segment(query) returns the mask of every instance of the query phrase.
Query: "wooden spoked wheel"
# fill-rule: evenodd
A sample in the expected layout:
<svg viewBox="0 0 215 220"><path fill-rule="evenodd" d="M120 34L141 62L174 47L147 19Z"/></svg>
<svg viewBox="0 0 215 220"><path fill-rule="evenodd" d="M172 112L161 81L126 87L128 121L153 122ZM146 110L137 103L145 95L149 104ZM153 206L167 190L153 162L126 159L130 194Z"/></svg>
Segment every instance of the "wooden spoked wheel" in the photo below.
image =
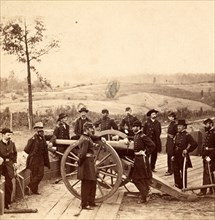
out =
<svg viewBox="0 0 215 220"><path fill-rule="evenodd" d="M94 160L97 177L96 202L101 202L112 196L117 190L121 183L123 171L121 160L116 152L113 147L106 143L100 142L102 141L97 141L98 146L95 151L95 158ZM80 199L81 197L81 180L77 179L78 165L77 166L78 154L79 150L78 145L78 141L69 146L66 150L61 160L61 175L64 183L68 190L76 197Z"/></svg>

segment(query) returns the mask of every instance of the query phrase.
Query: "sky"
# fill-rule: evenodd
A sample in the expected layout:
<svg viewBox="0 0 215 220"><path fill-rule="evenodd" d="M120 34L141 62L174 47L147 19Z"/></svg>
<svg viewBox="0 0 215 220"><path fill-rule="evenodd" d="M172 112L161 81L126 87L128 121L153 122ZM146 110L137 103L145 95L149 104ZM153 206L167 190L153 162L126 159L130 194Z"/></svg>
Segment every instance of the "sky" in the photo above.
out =
<svg viewBox="0 0 215 220"><path fill-rule="evenodd" d="M1 16L8 18L18 16L25 17L27 22L38 16L42 17L47 29L46 33L50 39L54 38L60 40L60 48L52 51L47 55L42 58L42 62L38 63L36 67L43 76L55 83L67 81L81 81L82 79L89 78L95 79L101 77L140 74L152 73L159 74L190 73L215 73L215 33L214 28L215 24L215 1L209 1L104 1L7 1L1 0ZM22 78L26 77L26 65L17 62L16 57L5 55L1 50L1 77L8 76L9 72L14 70L15 74Z"/></svg>

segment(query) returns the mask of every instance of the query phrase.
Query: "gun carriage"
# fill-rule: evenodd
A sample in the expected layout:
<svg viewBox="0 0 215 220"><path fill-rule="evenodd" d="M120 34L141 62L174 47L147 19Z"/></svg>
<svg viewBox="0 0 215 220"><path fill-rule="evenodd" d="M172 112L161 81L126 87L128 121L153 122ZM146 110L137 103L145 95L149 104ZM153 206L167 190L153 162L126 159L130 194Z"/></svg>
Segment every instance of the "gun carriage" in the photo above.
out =
<svg viewBox="0 0 215 220"><path fill-rule="evenodd" d="M133 141L126 143L123 139L127 137L127 135L119 131L113 130L107 130L95 134L98 136L104 136L109 138L105 143L101 141L95 141L97 145L95 152L94 162L97 175L97 183L96 198L96 202L101 202L107 199L113 195L118 189L120 187L132 181L130 177L131 175L134 156L134 150ZM67 140L57 139L56 144L64 145L68 146L63 155L62 153L60 170L63 182L72 195L80 199L81 197L81 181L77 178L78 160L79 144L79 140ZM196 196L192 194L187 194L176 188L171 186L166 182L157 176L153 174L153 180L151 186L178 199L183 200L195 200ZM116 141L111 140L111 136L118 135L120 139Z"/></svg>

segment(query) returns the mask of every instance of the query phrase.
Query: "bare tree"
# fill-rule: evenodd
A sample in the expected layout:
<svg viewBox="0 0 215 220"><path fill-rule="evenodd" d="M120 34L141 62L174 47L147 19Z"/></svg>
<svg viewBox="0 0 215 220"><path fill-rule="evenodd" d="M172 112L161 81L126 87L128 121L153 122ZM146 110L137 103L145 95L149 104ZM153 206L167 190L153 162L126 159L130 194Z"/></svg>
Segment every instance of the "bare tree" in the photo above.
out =
<svg viewBox="0 0 215 220"><path fill-rule="evenodd" d="M50 40L50 42L45 45L41 45L44 41L46 37L44 36L44 32L46 29L44 25L42 20L38 19L34 20L32 25L27 25L26 20L20 19L11 20L6 22L0 25L1 40L1 44L2 48L7 54L12 55L16 55L18 61L27 64L27 74L28 94L28 98L29 106L28 110L29 116L29 127L31 130L33 123L33 112L32 93L31 72L36 73L40 81L44 83L48 86L51 87L51 86L38 72L33 64L33 61L40 62L43 55L48 54L50 50L54 48L59 47L59 40Z"/></svg>

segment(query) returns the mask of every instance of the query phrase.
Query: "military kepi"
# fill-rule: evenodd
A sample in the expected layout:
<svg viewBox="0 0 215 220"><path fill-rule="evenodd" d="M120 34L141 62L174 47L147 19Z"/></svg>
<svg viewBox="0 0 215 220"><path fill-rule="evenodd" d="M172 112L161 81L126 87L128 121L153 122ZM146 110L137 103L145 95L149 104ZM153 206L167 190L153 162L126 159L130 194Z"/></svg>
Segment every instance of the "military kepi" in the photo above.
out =
<svg viewBox="0 0 215 220"><path fill-rule="evenodd" d="M204 124L211 123L213 124L213 120L209 118L205 119L203 122Z"/></svg>

